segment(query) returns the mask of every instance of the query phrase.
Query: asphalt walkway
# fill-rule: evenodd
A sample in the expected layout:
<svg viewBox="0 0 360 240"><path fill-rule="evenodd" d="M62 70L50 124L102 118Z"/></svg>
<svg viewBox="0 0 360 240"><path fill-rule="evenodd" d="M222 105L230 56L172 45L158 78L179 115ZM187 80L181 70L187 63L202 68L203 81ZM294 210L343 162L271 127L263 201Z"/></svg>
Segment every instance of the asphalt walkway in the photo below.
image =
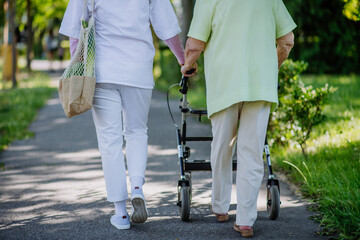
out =
<svg viewBox="0 0 360 240"><path fill-rule="evenodd" d="M14 141L8 149L0 154L1 161L5 163L6 170L0 172L0 239L138 239L240 239L240 235L231 229L235 219L235 190L234 185L229 223L217 223L215 217L210 213L211 191L211 173L192 173L193 193L190 222L181 222L176 204L177 195L178 166L175 129L171 122L166 105L166 97L164 93L154 91L149 118L149 156L144 189L150 216L147 222L142 224L132 224L130 230L117 230L110 223L109 219L114 213L113 204L107 202L100 157L98 150L94 127L90 112L70 119L66 119L56 93L48 102L46 106L39 111L37 118L28 129L36 133L34 137L26 140ZM264 181L258 200L258 219L255 224L255 239L322 239L315 234L319 225L308 218L313 214L307 210L308 203L296 195L286 183L281 182L281 213L276 221L268 220L266 210L266 193ZM209 143L192 144L192 158L208 159L210 148ZM191 120L188 125L193 136L210 135L210 126ZM178 109L178 100L172 100L171 105L176 120L181 118ZM51 76L55 84L61 73L61 66ZM39 69L45 68L42 63L37 63Z"/></svg>

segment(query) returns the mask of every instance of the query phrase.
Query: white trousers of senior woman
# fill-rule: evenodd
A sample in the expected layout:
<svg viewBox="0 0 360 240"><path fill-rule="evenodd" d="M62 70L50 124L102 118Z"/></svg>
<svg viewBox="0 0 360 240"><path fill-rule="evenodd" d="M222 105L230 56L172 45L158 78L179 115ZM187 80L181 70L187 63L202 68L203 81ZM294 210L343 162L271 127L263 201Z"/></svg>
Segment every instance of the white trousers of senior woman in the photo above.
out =
<svg viewBox="0 0 360 240"><path fill-rule="evenodd" d="M148 138L147 131L147 126L148 114L151 100L152 90L114 84L97 84L94 96L92 113L97 135L99 149L101 156L108 201L113 202L122 201L128 199L126 172L123 150L123 134L127 145L125 149L128 172L130 180L135 177L140 177L144 179L147 160L147 142Z"/></svg>
<svg viewBox="0 0 360 240"><path fill-rule="evenodd" d="M263 101L256 101L252 102L241 102L233 105L217 113L210 117L212 126L213 138L211 149L212 185L212 210L217 213L227 213L229 210L231 197L232 183L232 156L234 144L237 143L237 164L236 183L237 199L236 224L244 226L253 226L257 216L257 198L264 173L263 154L264 144L269 116L271 103Z"/></svg>

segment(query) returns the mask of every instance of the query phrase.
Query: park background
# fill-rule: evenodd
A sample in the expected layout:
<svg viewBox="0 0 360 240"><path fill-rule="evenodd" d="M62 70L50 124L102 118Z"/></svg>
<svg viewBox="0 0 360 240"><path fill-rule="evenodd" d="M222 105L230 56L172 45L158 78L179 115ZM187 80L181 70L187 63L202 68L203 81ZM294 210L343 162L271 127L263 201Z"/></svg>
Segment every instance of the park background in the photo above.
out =
<svg viewBox="0 0 360 240"><path fill-rule="evenodd" d="M280 169L297 188L302 195L312 202L311 209L314 213L313 218L323 227L319 235L328 235L341 239L360 239L360 71L360 0L283 0L298 27L294 30L295 45L289 57L291 60L285 62L280 71L279 78L280 87L279 92L280 104L278 109L271 117L269 136L271 140L272 158L276 169ZM0 85L0 151L4 150L13 140L33 137L33 133L27 131L27 126L35 119L37 111L57 89L49 85L49 78L46 72L36 72L31 70L31 61L54 59L54 64L64 62L64 67L69 57L69 40L59 35L58 31L68 0L9 0L1 1L0 20L1 65L2 79ZM181 77L176 59L164 43L160 41L154 35L154 43L157 49L154 64L154 73L157 90L165 91L172 84L177 83ZM206 107L205 98L205 89L202 59L199 59L199 73L190 80L189 103L198 107ZM173 5L178 15L183 32L181 37L184 44L186 40L186 34L192 17L194 0L172 0ZM56 47L54 56L49 55L45 48L52 31L54 35L52 42ZM0 170L6 172L6 166L0 160ZM54 71L53 65L49 65L48 72Z"/></svg>

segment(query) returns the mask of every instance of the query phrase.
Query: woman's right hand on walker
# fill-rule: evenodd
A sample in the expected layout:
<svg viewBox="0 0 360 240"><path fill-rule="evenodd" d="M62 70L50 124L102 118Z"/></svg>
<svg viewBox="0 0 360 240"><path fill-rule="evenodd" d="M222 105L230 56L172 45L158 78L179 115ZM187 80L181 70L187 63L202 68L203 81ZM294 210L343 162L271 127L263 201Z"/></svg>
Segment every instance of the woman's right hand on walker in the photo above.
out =
<svg viewBox="0 0 360 240"><path fill-rule="evenodd" d="M194 76L196 74L198 66L197 67L197 63L196 62L193 66L189 67L188 67L184 65L181 67L181 71L183 75L183 76L188 77Z"/></svg>

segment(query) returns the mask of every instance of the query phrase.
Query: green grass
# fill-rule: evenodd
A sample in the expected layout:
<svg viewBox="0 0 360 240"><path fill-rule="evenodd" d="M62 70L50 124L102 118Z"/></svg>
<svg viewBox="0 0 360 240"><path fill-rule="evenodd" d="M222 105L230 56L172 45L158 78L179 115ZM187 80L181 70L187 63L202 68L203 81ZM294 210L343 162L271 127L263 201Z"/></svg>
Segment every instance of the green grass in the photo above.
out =
<svg viewBox="0 0 360 240"><path fill-rule="evenodd" d="M304 196L311 199L314 203L313 209L320 214L313 218L321 223L324 230L318 234L326 235L333 234L340 239L360 239L360 233L360 121L360 76L325 76L327 75L313 76L302 76L303 81L316 87L322 86L326 83L339 89L331 96L329 104L324 110L325 114L327 118L325 122L316 127L312 133L312 137L308 143L309 156L308 161L304 158L297 147L295 146L284 149L275 149L273 156L275 167L280 168L287 173L291 181L298 184ZM293 167L282 161L287 161L298 167L302 173L301 174Z"/></svg>
<svg viewBox="0 0 360 240"><path fill-rule="evenodd" d="M10 83L0 82L0 151L6 149L11 142L18 139L25 139L33 136L33 133L28 131L28 126L35 118L37 114L37 110L42 107L54 91L56 89L49 87L49 78L47 75L39 73L34 73L29 76L19 80L19 86L14 89L10 88ZM0 169L4 169L4 166L0 161Z"/></svg>
<svg viewBox="0 0 360 240"><path fill-rule="evenodd" d="M337 76L321 75L317 76L311 75L302 76L302 79L305 84L310 84L316 87L320 87L325 85L326 83L337 88L336 94L333 94L330 100L330 104L325 108L325 112L328 118L327 122L331 123L335 123L340 120L344 120L349 119L353 117L359 118L360 116L360 76L355 75L345 76Z"/></svg>

